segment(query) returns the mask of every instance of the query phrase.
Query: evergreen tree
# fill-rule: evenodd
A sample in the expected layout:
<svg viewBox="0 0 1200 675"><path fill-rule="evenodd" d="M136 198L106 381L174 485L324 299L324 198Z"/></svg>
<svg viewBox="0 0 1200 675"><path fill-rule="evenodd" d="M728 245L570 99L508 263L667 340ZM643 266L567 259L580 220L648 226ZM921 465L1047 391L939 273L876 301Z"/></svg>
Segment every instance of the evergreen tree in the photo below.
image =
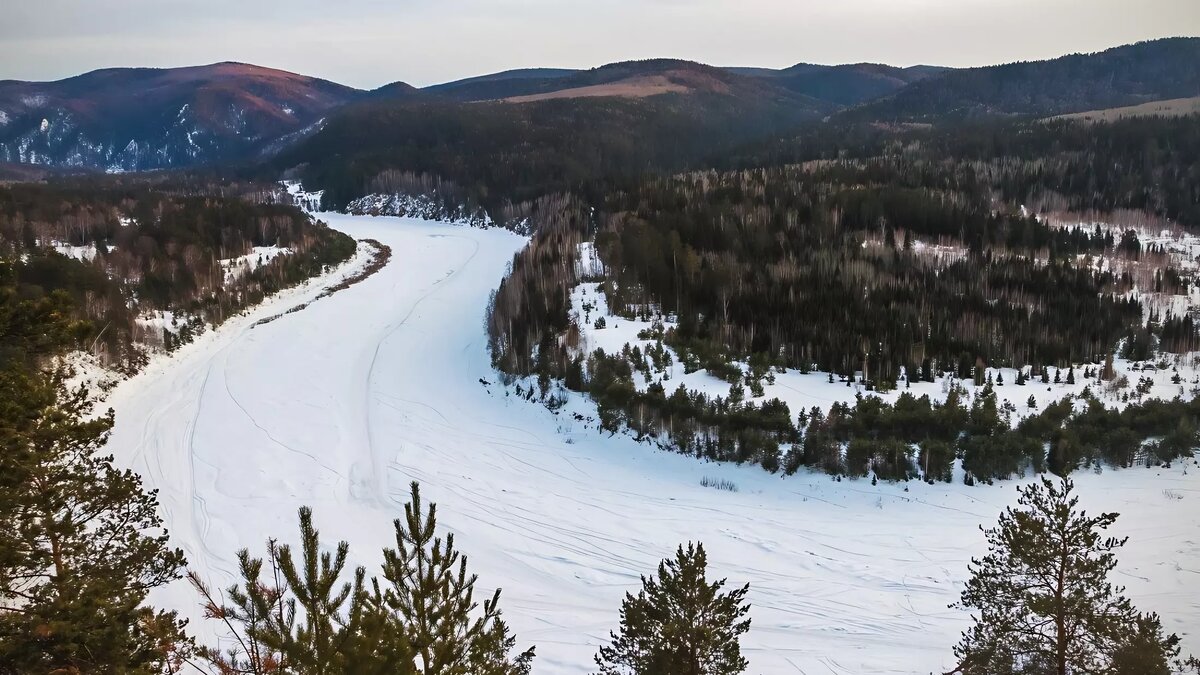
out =
<svg viewBox="0 0 1200 675"><path fill-rule="evenodd" d="M379 596L417 656L417 670L422 675L523 675L528 672L534 653L532 648L514 657L508 654L515 641L509 634L499 609L500 589L496 590L492 598L483 600L481 616L473 616L479 607L472 597L477 576L466 574L467 558L455 549L453 534L448 534L444 540L436 536L436 504L430 504L427 512L423 510L418 483L412 482L411 500L405 507L405 518L395 520L396 549L384 549L383 577L390 584Z"/></svg>
<svg viewBox="0 0 1200 675"><path fill-rule="evenodd" d="M342 608L351 596L351 583L339 581L349 552L347 541L339 542L334 553L320 551L319 534L313 527L311 510L307 507L300 507L299 514L301 538L301 566L296 565L290 545L279 546L277 556L281 574L302 613L301 622L292 633L283 635L283 646L291 656L290 661L306 671L322 673L332 671L338 664L345 636L335 623L340 619ZM360 587L364 572L358 568L355 575Z"/></svg>
<svg viewBox="0 0 1200 675"><path fill-rule="evenodd" d="M111 456L101 454L113 421L112 412L93 418L89 394L83 389L68 391L64 384L67 372L60 370L44 374L36 370L4 369L0 381L0 511L0 673L91 672L149 673L164 669L186 645L181 624L172 613L159 612L143 604L149 591L178 577L183 564L183 552L170 548L158 515L155 493L145 491L137 474L114 467Z"/></svg>
<svg viewBox="0 0 1200 675"><path fill-rule="evenodd" d="M656 578L642 578L642 587L637 596L627 593L622 605L620 632L611 634L611 644L601 647L595 659L600 675L729 675L744 672L748 661L741 655L739 639L750 628L749 605L744 601L749 585L726 592L722 591L726 580L709 583L706 578L707 560L703 545L690 543L686 550L680 545L674 558L660 562Z"/></svg>
<svg viewBox="0 0 1200 675"><path fill-rule="evenodd" d="M1093 517L1080 510L1070 479L1057 483L1045 479L1021 488L1017 508L1009 508L1001 515L998 526L985 532L990 547L987 556L972 561L972 575L957 606L974 611L974 623L954 649L960 665L953 671L964 675L1106 673L1131 659L1167 659L1174 654L1175 636L1163 637L1155 616L1141 616L1107 579L1117 563L1115 553L1126 541L1103 536L1118 516L1110 512Z"/></svg>
<svg viewBox="0 0 1200 675"><path fill-rule="evenodd" d="M193 572L188 576L204 598L208 616L223 621L235 646L226 652L202 647L199 653L223 674L285 675L528 675L534 650L511 656L516 641L499 615L499 591L479 609L472 598L475 577L466 575L466 560L454 547L452 537L436 538L435 505L423 512L417 483L412 484L412 501L405 506L405 521L396 520L397 549L384 549L384 585L376 579L366 580L363 568L354 569L352 583L342 580L349 547L341 541L333 552L322 552L310 509L300 508L301 551L297 560L290 547L268 542L267 566L244 550L238 553L243 584L228 589L229 604L221 604Z"/></svg>

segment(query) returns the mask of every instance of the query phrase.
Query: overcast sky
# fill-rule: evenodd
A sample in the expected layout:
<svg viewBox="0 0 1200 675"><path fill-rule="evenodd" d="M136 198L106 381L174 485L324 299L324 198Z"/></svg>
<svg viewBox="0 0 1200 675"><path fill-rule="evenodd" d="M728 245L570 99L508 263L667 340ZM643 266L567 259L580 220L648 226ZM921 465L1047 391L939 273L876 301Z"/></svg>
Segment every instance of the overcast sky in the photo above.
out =
<svg viewBox="0 0 1200 675"><path fill-rule="evenodd" d="M0 79L51 80L103 67L132 66L170 67L233 60L286 69L369 89L398 79L420 86L504 69L535 66L590 67L618 60L670 56L720 65L788 66L798 62L837 63L868 61L907 65L919 63L966 66L1045 58L1167 36L1200 34L1200 0L3 0L0 24Z"/></svg>

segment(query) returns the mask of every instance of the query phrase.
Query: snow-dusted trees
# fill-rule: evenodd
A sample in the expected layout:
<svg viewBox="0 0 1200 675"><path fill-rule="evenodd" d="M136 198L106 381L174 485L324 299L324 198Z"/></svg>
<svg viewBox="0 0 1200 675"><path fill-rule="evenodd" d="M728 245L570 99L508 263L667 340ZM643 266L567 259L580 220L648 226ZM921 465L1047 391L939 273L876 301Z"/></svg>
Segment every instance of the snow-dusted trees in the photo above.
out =
<svg viewBox="0 0 1200 675"><path fill-rule="evenodd" d="M444 540L436 536L436 504L424 509L416 482L403 518L395 521L397 547L384 550L383 579L366 580L364 568L354 569L352 582L343 580L349 545L341 541L333 552L322 552L309 509L300 508L301 547L298 560L290 548L268 540L267 565L244 550L238 553L243 583L228 589L228 604L220 600L194 573L189 577L203 596L210 616L223 621L235 644L228 652L202 647L199 653L222 673L322 675L528 675L534 649L512 655L515 640L499 614L499 590L481 606L472 598L476 576L466 574L466 558L455 549L452 534Z"/></svg>
<svg viewBox="0 0 1200 675"><path fill-rule="evenodd" d="M1139 613L1108 579L1116 564L1116 553L1126 542L1104 534L1117 518L1115 512L1091 516L1081 509L1070 479L1059 482L1044 479L1021 488L1017 508L1008 508L1001 516L997 527L986 531L989 554L972 562L971 575L958 606L973 611L973 624L954 649L960 665L951 673L975 675L1169 674L1171 661L1178 653L1176 635L1165 636L1157 616Z"/></svg>
<svg viewBox="0 0 1200 675"><path fill-rule="evenodd" d="M689 543L685 550L681 545L673 558L661 561L655 578L642 577L642 588L636 596L627 593L620 610L621 622L619 632L611 633L611 644L601 647L595 659L600 675L731 675L743 672L748 665L740 650L739 638L750 628L749 604L745 602L748 585L724 592L725 579L710 583L706 577L707 557L702 545Z"/></svg>

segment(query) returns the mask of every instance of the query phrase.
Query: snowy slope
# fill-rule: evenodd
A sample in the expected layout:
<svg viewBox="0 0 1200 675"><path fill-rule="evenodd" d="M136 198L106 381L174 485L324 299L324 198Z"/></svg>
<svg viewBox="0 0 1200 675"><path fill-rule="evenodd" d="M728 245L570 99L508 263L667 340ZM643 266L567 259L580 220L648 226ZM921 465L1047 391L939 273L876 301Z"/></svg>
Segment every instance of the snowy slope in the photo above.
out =
<svg viewBox="0 0 1200 675"><path fill-rule="evenodd" d="M375 571L411 479L419 479L485 587L503 586L502 606L522 645L537 644L536 674L587 673L595 648L617 624L619 599L681 541L703 540L714 573L751 586L753 628L744 642L754 673L912 674L944 671L951 663L950 649L969 617L946 606L957 598L970 556L983 552L979 524L990 524L1016 494L1015 486L879 485L804 474L785 479L751 468L709 464L598 433L570 417L504 393L488 363L482 326L485 302L524 239L501 229L480 230L411 220L321 214L333 227L392 246L392 262L363 282L268 324L252 327L253 320L279 313L319 292L314 285L271 300L120 386L108 400L118 412L112 451L159 490L171 534L203 576L220 587L233 580L235 550L246 545L259 552L267 535L294 542L296 507L308 503L326 540L349 539L352 558ZM1118 578L1142 609L1160 612L1171 631L1200 626L1200 467L1131 470L1078 476L1085 507L1121 511L1117 533L1130 535ZM211 641L215 627L202 621L193 591L181 583L155 595L155 601L183 610L201 637ZM701 487L703 477L734 481L737 493ZM1200 652L1200 633L1185 637L1185 647ZM573 400L567 409L588 410L586 402Z"/></svg>

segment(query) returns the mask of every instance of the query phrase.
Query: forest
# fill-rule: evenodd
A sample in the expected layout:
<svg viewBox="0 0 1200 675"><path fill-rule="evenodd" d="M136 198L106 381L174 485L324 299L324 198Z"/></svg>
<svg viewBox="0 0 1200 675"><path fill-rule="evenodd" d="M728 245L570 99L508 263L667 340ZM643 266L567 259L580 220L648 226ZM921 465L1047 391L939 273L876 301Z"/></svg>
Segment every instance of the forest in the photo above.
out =
<svg viewBox="0 0 1200 675"><path fill-rule="evenodd" d="M1196 443L1197 412L1179 400L1165 417L1132 406L1121 414L1092 400L1082 411L1041 414L1018 424L1010 412L970 430L972 407L992 403L924 404L928 423L918 432L894 433L875 416L869 426L853 422L854 410L791 411L779 401L741 400L743 383L752 389L770 371L820 371L882 392L946 374L982 385L985 368L1021 368L1022 378L1044 378L1082 363L1099 388L1112 379L1112 358L1151 359L1159 352L1188 352L1200 344L1192 317L1147 309L1135 290L1182 294L1195 282L1130 227L1060 226L1050 216L1115 214L1147 225L1191 224L1197 202L1194 156L1200 145L1194 122L1156 119L1087 126L1077 122L1010 123L822 139L820 149L790 139L737 160L759 166L641 178L538 230L494 295L488 319L493 362L512 378L536 377L540 395L554 403L552 382L589 394L599 405L600 425L704 458L761 464L767 470L791 472L805 466L839 475L948 480L954 458L962 459L966 479L988 481L1046 468L1064 473L1095 463L1123 466L1186 457ZM602 263L600 289L615 314L635 318L669 317L657 336L658 352L586 353L570 310L570 290L582 281L578 247L592 241ZM690 371L701 368L732 383L730 396L711 399L690 391L635 387L635 373L661 367L662 347L669 347ZM1115 433L1078 442L1084 422Z"/></svg>
<svg viewBox="0 0 1200 675"><path fill-rule="evenodd" d="M65 296L72 316L89 326L76 345L92 353L104 364L129 372L136 371L146 359L146 346L173 348L206 326L215 325L277 291L308 278L352 256L356 244L348 237L315 222L295 207L281 203L264 187L231 186L227 197L215 195L186 184L150 184L140 181L111 181L91 178L47 184L16 184L0 187L0 254L6 268L6 281L19 298ZM277 256L244 274L230 275L219 262L244 256L259 246L289 249L290 254ZM138 321L145 313L170 311L178 320L160 335Z"/></svg>

